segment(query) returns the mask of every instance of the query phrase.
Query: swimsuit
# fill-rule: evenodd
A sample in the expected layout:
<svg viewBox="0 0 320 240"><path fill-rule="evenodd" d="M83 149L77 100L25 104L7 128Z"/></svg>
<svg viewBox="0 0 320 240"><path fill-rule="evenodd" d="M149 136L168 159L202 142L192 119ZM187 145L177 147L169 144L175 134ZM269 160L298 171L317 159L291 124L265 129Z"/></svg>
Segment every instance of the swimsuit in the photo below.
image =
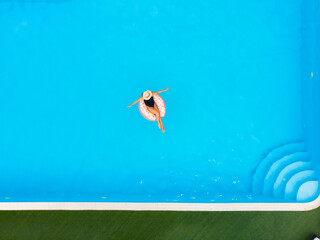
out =
<svg viewBox="0 0 320 240"><path fill-rule="evenodd" d="M144 100L144 101L146 105L146 106L150 107L154 107L155 101L154 103L154 98L152 97L148 100Z"/></svg>

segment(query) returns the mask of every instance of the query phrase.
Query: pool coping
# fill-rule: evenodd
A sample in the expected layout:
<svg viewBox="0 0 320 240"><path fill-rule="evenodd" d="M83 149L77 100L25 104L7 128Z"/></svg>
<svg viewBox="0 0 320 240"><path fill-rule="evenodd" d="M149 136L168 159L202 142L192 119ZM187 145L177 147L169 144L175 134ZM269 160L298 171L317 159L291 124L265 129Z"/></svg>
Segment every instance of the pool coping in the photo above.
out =
<svg viewBox="0 0 320 240"><path fill-rule="evenodd" d="M308 211L320 207L320 196L312 202L304 203L139 203L117 202L0 202L0 210L117 210L140 211Z"/></svg>

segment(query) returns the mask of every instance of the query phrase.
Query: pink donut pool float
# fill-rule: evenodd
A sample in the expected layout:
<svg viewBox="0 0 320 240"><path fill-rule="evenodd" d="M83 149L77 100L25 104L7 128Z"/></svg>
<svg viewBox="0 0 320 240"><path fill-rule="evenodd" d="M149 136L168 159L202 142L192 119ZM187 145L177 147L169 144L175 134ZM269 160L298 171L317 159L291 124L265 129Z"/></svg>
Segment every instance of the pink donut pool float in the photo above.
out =
<svg viewBox="0 0 320 240"><path fill-rule="evenodd" d="M156 116L149 112L144 102L144 100L140 100L139 103L139 110L143 117L147 119L148 120L152 121L156 121ZM157 94L153 96L155 103L158 107L160 112L161 117L164 117L166 112L166 106L164 100Z"/></svg>

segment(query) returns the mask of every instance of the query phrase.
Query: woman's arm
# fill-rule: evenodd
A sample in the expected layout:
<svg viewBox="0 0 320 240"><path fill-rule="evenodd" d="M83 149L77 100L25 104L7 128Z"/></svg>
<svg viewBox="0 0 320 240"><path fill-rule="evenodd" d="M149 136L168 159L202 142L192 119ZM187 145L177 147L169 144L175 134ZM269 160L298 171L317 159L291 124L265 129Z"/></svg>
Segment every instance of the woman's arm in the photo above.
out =
<svg viewBox="0 0 320 240"><path fill-rule="evenodd" d="M154 92L152 93L154 94L158 94L166 91L170 88L168 87L165 89L160 91Z"/></svg>
<svg viewBox="0 0 320 240"><path fill-rule="evenodd" d="M130 107L138 102L143 98L141 96L140 98L132 103L133 104L126 106L129 107Z"/></svg>

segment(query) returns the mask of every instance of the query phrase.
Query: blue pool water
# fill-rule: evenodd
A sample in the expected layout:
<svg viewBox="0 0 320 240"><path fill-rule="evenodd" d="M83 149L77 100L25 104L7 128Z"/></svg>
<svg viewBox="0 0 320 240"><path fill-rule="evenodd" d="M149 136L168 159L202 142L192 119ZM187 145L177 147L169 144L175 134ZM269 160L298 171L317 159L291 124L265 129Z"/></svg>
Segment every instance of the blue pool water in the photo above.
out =
<svg viewBox="0 0 320 240"><path fill-rule="evenodd" d="M9 0L0 3L0 201L94 201L117 202L282 202L309 201L318 197L319 149L319 81L319 47L315 44L319 38L318 3L313 0L255 0L156 1L123 1ZM146 90L157 91L170 87L169 91L161 94L166 103L167 111L163 121L166 131L163 135L155 123L147 121L140 114L137 106L126 108Z"/></svg>

